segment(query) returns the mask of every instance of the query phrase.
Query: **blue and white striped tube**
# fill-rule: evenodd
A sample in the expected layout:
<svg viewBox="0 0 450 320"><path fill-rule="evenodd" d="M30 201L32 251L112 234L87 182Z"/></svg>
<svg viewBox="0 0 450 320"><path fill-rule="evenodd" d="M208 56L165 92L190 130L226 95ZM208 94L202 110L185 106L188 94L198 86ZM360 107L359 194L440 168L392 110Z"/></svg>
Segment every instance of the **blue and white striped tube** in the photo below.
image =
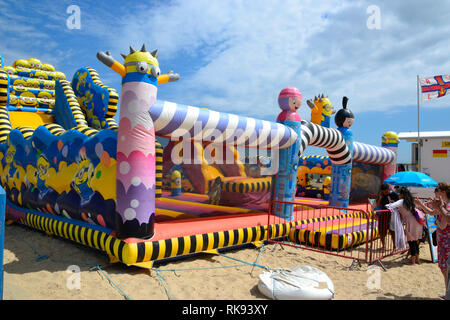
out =
<svg viewBox="0 0 450 320"><path fill-rule="evenodd" d="M354 142L353 146L354 146L353 160L356 161L375 164L388 164L394 161L396 157L395 153L391 150L381 147L366 144L358 142Z"/></svg>
<svg viewBox="0 0 450 320"><path fill-rule="evenodd" d="M171 102L158 100L149 111L151 117L154 123L155 131L157 135L175 138L185 137L201 141L212 141L215 143L221 143L258 148L277 149L283 149L289 147L297 141L298 136L296 132L290 128L284 125L279 123L210 110Z"/></svg>

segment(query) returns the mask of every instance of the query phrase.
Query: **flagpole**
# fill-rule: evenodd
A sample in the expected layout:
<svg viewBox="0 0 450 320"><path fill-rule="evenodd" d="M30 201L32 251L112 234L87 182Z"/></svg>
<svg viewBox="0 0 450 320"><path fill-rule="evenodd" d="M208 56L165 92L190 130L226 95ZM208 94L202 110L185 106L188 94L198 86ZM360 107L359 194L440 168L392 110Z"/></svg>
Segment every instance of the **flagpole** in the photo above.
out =
<svg viewBox="0 0 450 320"><path fill-rule="evenodd" d="M421 149L420 130L420 98L419 85L420 87L419 75L417 75L417 102L418 122L418 129L417 133L418 149L418 172L421 172Z"/></svg>

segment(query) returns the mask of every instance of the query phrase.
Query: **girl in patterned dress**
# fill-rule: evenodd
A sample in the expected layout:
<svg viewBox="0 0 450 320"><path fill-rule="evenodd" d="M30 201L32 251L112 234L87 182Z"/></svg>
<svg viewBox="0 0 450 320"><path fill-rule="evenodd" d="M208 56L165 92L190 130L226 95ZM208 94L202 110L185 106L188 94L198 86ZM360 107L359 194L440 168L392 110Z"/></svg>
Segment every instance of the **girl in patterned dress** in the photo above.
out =
<svg viewBox="0 0 450 320"><path fill-rule="evenodd" d="M428 214L436 216L437 235L438 263L440 269L443 274L446 288L446 290L448 285L447 272L447 263L446 263L450 253L450 201L450 185L441 181L435 191L435 199L425 202L423 202L416 198L415 203Z"/></svg>

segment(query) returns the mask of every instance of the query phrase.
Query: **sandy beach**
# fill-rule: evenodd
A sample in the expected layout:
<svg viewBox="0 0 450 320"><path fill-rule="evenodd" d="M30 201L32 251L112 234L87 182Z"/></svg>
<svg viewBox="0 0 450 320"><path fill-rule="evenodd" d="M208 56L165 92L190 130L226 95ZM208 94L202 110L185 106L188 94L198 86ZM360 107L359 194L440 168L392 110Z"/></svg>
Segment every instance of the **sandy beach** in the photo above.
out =
<svg viewBox="0 0 450 320"><path fill-rule="evenodd" d="M387 258L382 262L388 271L379 270L380 280L377 289L367 283L372 273L365 262L349 270L352 260L284 245L267 244L260 248L251 246L217 254L203 254L174 261L154 264L152 271L135 267L128 267L120 263L110 264L107 257L102 253L89 248L15 224L6 227L5 238L4 272L4 300L122 300L126 299L143 300L267 300L258 290L258 276L265 271L262 267L249 265L253 263L272 268L289 268L300 265L309 265L324 271L331 279L335 287L335 300L438 300L438 294L444 293L444 283L442 275L437 265L431 262L428 244L421 244L421 256L422 260L420 265L409 265L404 254ZM79 267L79 290L69 266Z"/></svg>

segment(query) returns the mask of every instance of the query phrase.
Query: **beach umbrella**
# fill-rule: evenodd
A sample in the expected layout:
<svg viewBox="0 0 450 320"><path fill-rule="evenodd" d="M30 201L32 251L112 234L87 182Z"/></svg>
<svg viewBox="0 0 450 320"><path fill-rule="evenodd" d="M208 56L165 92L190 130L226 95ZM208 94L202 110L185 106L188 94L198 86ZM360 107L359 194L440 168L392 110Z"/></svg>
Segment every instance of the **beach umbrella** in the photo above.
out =
<svg viewBox="0 0 450 320"><path fill-rule="evenodd" d="M386 183L392 185L404 186L419 187L436 187L438 183L429 176L423 173L414 171L402 171L394 174L384 181Z"/></svg>

